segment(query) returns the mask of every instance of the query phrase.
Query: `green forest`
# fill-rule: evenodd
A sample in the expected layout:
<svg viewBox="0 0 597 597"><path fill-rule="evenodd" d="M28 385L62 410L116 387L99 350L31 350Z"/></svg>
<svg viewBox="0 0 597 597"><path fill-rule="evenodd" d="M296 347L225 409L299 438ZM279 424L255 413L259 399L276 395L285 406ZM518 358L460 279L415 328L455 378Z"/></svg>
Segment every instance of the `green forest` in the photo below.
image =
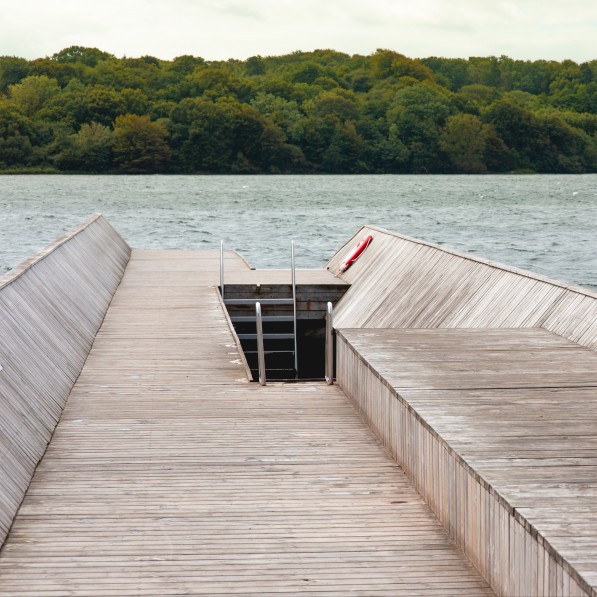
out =
<svg viewBox="0 0 597 597"><path fill-rule="evenodd" d="M165 173L493 173L510 172L567 173L597 172L597 59L580 64L573 61L523 61L502 57L440 58L412 59L393 51L379 50L368 57L324 50L269 57L254 56L246 60L210 61L186 54L169 61L150 56L118 58L97 48L69 47L49 57L32 60L8 56L0 57L0 172Z"/></svg>

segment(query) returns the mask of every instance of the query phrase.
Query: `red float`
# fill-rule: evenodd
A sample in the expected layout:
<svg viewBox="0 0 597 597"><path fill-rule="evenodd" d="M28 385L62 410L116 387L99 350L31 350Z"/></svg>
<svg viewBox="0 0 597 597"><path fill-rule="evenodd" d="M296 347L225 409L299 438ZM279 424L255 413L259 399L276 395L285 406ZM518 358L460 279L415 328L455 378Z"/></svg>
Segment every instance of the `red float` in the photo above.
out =
<svg viewBox="0 0 597 597"><path fill-rule="evenodd" d="M339 265L338 273L342 273L346 271L353 264L369 245L373 239L372 235L365 236L345 258L343 262Z"/></svg>

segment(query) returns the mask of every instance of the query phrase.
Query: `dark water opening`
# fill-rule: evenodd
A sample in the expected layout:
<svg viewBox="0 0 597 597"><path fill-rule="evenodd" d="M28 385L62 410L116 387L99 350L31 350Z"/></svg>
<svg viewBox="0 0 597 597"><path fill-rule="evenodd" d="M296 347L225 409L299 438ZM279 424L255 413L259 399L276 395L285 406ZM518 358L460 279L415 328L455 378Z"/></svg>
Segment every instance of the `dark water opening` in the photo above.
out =
<svg viewBox="0 0 597 597"><path fill-rule="evenodd" d="M325 317L328 301L335 304L346 290L346 286L297 286L297 311L296 340L298 368L295 370L293 305L271 305L266 302L282 296L287 297L290 289L285 286L273 286L269 287L241 285L226 285L225 302L232 323L239 338L242 349L253 376L253 381L258 381L258 358L256 332L255 303L260 302L262 306L266 379L270 381L325 380L325 336L326 324ZM239 304L241 300L246 302Z"/></svg>
<svg viewBox="0 0 597 597"><path fill-rule="evenodd" d="M294 339L268 340L264 341L266 374L268 380L323 380L325 376L325 320L307 319L303 320L297 319L297 338L298 372L294 370ZM244 335L253 333L255 325L233 323L235 330L240 338L241 346L253 376L253 381L258 381L258 366L257 343L255 339L244 339ZM281 324L269 323L264 325L264 335L273 334L285 335L294 324Z"/></svg>

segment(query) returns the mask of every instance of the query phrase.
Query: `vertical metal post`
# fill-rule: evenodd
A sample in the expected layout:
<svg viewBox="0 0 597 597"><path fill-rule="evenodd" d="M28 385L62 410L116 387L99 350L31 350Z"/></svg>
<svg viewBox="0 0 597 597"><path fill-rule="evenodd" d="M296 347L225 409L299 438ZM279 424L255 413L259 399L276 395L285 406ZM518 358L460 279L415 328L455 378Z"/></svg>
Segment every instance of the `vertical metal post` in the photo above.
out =
<svg viewBox="0 0 597 597"><path fill-rule="evenodd" d="M220 251L220 282L221 294L223 300L224 298L224 242L225 241L221 240Z"/></svg>
<svg viewBox="0 0 597 597"><path fill-rule="evenodd" d="M266 385L266 375L265 366L264 345L261 307L260 302L256 302L256 317L257 339L259 382L262 385Z"/></svg>
<svg viewBox="0 0 597 597"><path fill-rule="evenodd" d="M297 337L297 312L296 289L295 260L294 245L294 241L291 241L291 272L292 282L293 304L293 314L294 336L294 367L296 374L297 379L298 377L298 353L297 346L298 348Z"/></svg>
<svg viewBox="0 0 597 597"><path fill-rule="evenodd" d="M332 302L327 302L326 321L325 346L325 378L328 385L333 385L334 362L333 325L333 311Z"/></svg>

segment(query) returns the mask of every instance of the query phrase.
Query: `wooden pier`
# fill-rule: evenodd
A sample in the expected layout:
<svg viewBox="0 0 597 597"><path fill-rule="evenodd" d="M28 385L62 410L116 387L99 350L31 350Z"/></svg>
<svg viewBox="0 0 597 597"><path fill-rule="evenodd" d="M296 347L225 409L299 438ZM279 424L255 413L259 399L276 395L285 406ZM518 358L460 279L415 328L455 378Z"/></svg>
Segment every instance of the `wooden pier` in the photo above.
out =
<svg viewBox="0 0 597 597"><path fill-rule="evenodd" d="M248 381L217 290L218 262L216 253L134 251L47 450L36 471L0 555L0 594L4 597L34 596L257 595L438 595L489 595L493 592L458 549L394 461L369 432L340 388L319 383L271 384L263 388ZM244 262L227 253L227 271L246 268Z"/></svg>
<svg viewBox="0 0 597 597"><path fill-rule="evenodd" d="M0 597L243 595L393 596L406 595L542 595L597 596L597 463L594 459L597 442L597 294L370 227L358 232L347 247L367 231L375 236L371 248L340 278L334 275L346 247L330 259L329 270L299 271L298 284L337 293L337 385L314 382L256 384L249 381L246 363L219 291L219 251L132 251L101 216L96 216L0 281ZM256 272L235 252L225 252L226 284L258 293L289 285L289 271ZM310 297L303 308L314 317Z"/></svg>

